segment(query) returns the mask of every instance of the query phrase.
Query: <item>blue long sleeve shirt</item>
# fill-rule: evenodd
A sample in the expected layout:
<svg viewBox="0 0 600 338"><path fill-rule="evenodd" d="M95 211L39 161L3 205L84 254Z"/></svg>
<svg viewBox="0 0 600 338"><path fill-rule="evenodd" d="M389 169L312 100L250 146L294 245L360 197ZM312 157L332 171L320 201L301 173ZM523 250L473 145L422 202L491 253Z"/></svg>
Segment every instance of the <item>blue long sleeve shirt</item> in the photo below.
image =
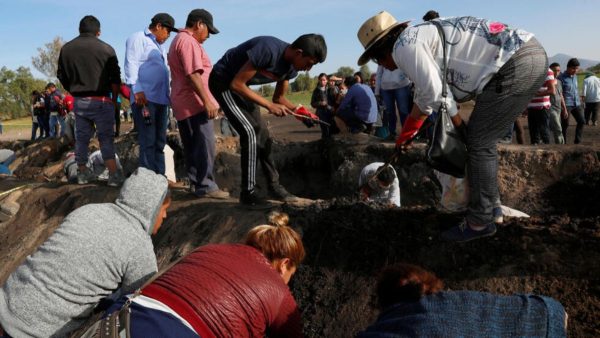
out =
<svg viewBox="0 0 600 338"><path fill-rule="evenodd" d="M133 103L135 93L144 92L147 100L151 102L164 105L169 104L169 77L169 69L166 62L167 62L166 50L157 41L154 36L147 27L144 31L137 32L133 34L128 38L126 44L125 67L125 83L131 87L131 98Z"/></svg>
<svg viewBox="0 0 600 338"><path fill-rule="evenodd" d="M580 101L578 89L577 75L572 75L572 76L568 74L563 72L564 73L559 74L558 78L562 83L563 94L566 107L573 107L580 106Z"/></svg>

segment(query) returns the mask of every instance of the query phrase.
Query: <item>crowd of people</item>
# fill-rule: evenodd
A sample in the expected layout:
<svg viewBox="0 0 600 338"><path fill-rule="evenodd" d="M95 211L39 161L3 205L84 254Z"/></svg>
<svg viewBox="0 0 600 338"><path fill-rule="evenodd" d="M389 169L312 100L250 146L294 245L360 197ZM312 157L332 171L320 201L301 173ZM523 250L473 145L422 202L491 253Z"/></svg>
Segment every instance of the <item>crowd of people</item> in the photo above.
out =
<svg viewBox="0 0 600 338"><path fill-rule="evenodd" d="M53 234L8 277L0 292L0 337L62 337L80 328L94 311L105 311L105 316L125 311L129 314L126 328L133 337L302 337L301 313L287 285L306 255L299 233L290 227L287 214L273 213L266 224L251 229L241 244L212 244L198 248L159 275L151 237L159 231L171 202L165 171L164 152L169 104L172 108L184 148L186 171L194 196L223 199L230 195L218 187L214 176L215 140L212 119L224 114L241 139L241 205L254 209L267 209L273 206L256 191L256 164L260 161L271 197L287 202L298 198L282 187L271 153L273 140L258 107L278 116L297 114L301 109L285 97L289 83L298 73L326 60L327 45L320 34L303 34L290 44L270 35L252 38L228 50L214 65L203 46L211 34L219 34L210 11L193 9L179 30L172 15L159 13L152 17L148 27L131 35L126 43L124 91L116 51L100 39L100 22L93 16L84 16L79 25L80 35L63 46L59 58L57 77L72 99L49 83L44 94L32 93L33 110L43 137L58 137L68 128L64 116L73 111L75 148L67 171L71 179L82 185L107 170L109 186L122 186L115 203L89 204L70 212ZM544 49L531 33L493 21L468 17L440 18L438 12L429 11L420 25L397 21L390 13L382 12L366 20L357 33L364 50L357 63L361 66L370 60L378 64L378 71L366 84L361 73L342 79L321 74L310 102L320 120L324 139L335 133L372 133L379 118L388 138L395 139L397 152L403 152L425 121L445 104L455 126L464 131L468 154L469 205L465 220L441 234L446 241L463 242L495 234L494 211L499 208L497 143L526 108L538 142L550 141L544 127L551 128L555 139L566 141L565 114L572 114L577 120L575 143L581 142L583 124L597 124L599 86L593 76L586 77L583 97L578 94L576 75L579 65L576 59L570 60L563 75L556 63L549 66ZM410 264L397 264L384 269L376 286L381 314L359 337L508 335L566 337L566 312L560 303L547 297L530 295L503 296L467 291L443 291L443 283L432 273ZM140 147L139 168L128 178L123 177L114 148L119 108L117 98L121 92L130 99ZM364 168L359 179L360 199L400 207L400 188L395 170L388 165L378 161ZM458 103L477 98L468 125L458 114ZM276 83L272 101L260 96L248 86ZM88 157L88 145L94 133L99 139L100 151ZM176 32L168 53L162 46ZM457 41L452 47L446 46L447 40Z"/></svg>

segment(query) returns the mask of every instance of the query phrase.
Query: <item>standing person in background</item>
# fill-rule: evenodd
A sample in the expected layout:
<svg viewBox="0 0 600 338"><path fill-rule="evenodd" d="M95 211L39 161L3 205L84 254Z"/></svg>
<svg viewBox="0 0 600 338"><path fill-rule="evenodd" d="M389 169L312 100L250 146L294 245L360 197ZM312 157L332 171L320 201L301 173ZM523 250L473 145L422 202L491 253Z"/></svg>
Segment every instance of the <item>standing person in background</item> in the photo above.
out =
<svg viewBox="0 0 600 338"><path fill-rule="evenodd" d="M551 106L550 96L555 95L555 83L554 72L549 68L546 73L546 77L542 86L529 103L527 107L528 115L528 122L530 137L530 141L532 145L542 143L549 144L550 142L548 114Z"/></svg>
<svg viewBox="0 0 600 338"><path fill-rule="evenodd" d="M318 77L317 87L313 91L311 98L311 106L316 110L316 114L320 120L331 125L333 122L333 113L335 102L331 100L331 96L329 94L329 89L327 76L325 73L321 73ZM321 132L321 138L324 139L331 137L331 127L324 124L320 124Z"/></svg>
<svg viewBox="0 0 600 338"><path fill-rule="evenodd" d="M168 62L172 73L171 92L171 101L174 114L178 122L179 133L183 144L186 167L192 193L199 197L225 199L229 197L229 193L221 190L215 181L213 170L215 155L215 139L213 125L213 119L218 116L219 106L209 90L208 80L212 70L212 63L202 45L208 39L210 35L220 33L213 25L213 17L209 12L203 9L194 9L188 15L185 28L181 29L170 45L168 56ZM135 124L140 128L140 122Z"/></svg>
<svg viewBox="0 0 600 338"><path fill-rule="evenodd" d="M31 139L32 141L37 139L37 135L36 137L38 127L40 132L40 138L44 136L43 122L42 120L45 109L45 104L43 95L39 91L35 90L31 93L32 101L32 132Z"/></svg>
<svg viewBox="0 0 600 338"><path fill-rule="evenodd" d="M567 109L567 113L572 115L576 121L576 126L574 143L578 145L581 141L583 136L583 130L585 123L584 112L581 106L581 100L578 89L578 83L577 74L579 70L580 64L577 58L571 58L567 64L567 70L559 75L559 79L562 83L563 95ZM569 126L569 115L565 118L561 121L563 136L566 144L567 142L567 130Z"/></svg>
<svg viewBox="0 0 600 338"><path fill-rule="evenodd" d="M62 115L61 116L61 111L63 104L64 95L57 89L54 83L51 82L47 84L46 89L48 93L46 104L47 104L46 108L49 113L49 136L52 138L57 138L64 135L65 127L64 119Z"/></svg>
<svg viewBox="0 0 600 338"><path fill-rule="evenodd" d="M242 177L240 199L240 204L253 209L264 209L272 207L271 203L259 196L255 189L257 163L260 162L266 177L269 191L274 198L289 202L298 198L287 191L279 182L279 175L272 157L271 150L273 141L265 122L261 116L259 106L266 108L269 113L278 116L283 116L293 113L297 107L285 97L289 84L289 80L295 78L299 71L309 71L312 66L325 60L327 49L324 38L317 34L304 34L290 44L272 36L259 36L244 42L236 47L229 49L217 63L210 77L210 88L219 102L228 119L240 136ZM271 102L256 93L248 86L265 84L276 82L275 90Z"/></svg>
<svg viewBox="0 0 600 338"><path fill-rule="evenodd" d="M431 20L439 18L440 16L438 12L434 10L429 10L429 11L425 13L425 14L422 18L422 20L426 22Z"/></svg>
<svg viewBox="0 0 600 338"><path fill-rule="evenodd" d="M598 122L597 120L600 109L600 79L592 73L587 73L583 82L583 88L582 101L585 102L585 116L586 124L590 126L590 121L593 126L597 126Z"/></svg>
<svg viewBox="0 0 600 338"><path fill-rule="evenodd" d="M548 114L549 128L556 144L564 144L565 140L563 134L561 123L562 118L568 117L567 111L563 96L562 81L558 78L560 73L560 65L557 63L552 63L549 67L553 72L555 79L555 94L550 96L551 107Z"/></svg>
<svg viewBox="0 0 600 338"><path fill-rule="evenodd" d="M177 32L174 19L168 13L158 13L151 20L149 26L142 31L134 33L127 39L124 70L126 83L131 89L129 98L131 103L132 115L138 130L139 156L139 165L161 174L165 174L165 159L163 150L166 143L166 134L168 119L167 107L170 103L169 96L169 69L167 65L167 59L166 50L162 47L172 32ZM116 117L116 135L119 135L120 113Z"/></svg>
<svg viewBox="0 0 600 338"><path fill-rule="evenodd" d="M360 71L353 74L355 84L356 83L364 83L364 80L362 72L361 73Z"/></svg>
<svg viewBox="0 0 600 338"><path fill-rule="evenodd" d="M61 50L58 63L57 76L64 88L70 92L75 98L74 106L76 129L76 159L79 167L78 184L86 184L92 176L86 166L88 158L88 146L93 133L97 133L103 158L109 171L108 186L119 186L123 180L123 175L117 168L115 160L114 141L114 120L116 105L116 99L121 81L117 56L113 48L98 38L100 34L100 22L94 16L88 15L81 19L79 26L80 35L63 46Z"/></svg>
<svg viewBox="0 0 600 338"><path fill-rule="evenodd" d="M403 125L410 112L411 88L411 82L405 74L399 68L391 71L380 65L377 70L377 83L375 95L380 95L386 108L386 120L391 139L395 140L397 136L397 111L400 117L400 123Z"/></svg>

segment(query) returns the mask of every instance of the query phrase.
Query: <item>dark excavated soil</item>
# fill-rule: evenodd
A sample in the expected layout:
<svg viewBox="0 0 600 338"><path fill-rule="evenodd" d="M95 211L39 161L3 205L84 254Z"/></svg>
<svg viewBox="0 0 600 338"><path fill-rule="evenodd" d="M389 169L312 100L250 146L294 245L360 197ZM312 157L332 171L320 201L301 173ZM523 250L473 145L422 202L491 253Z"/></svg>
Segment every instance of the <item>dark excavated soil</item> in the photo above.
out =
<svg viewBox="0 0 600 338"><path fill-rule="evenodd" d="M292 224L303 234L308 256L290 284L305 319L305 334L309 337L351 337L377 317L372 289L377 271L385 265L403 261L421 265L435 272L444 279L447 288L487 291L504 294L519 293L537 293L554 297L564 304L569 314L569 337L600 337L600 171L597 146L593 142L588 148L547 146L539 149L516 146L501 147L499 181L504 204L532 214L530 219L509 219L494 237L463 244L447 244L438 239L440 232L455 224L462 215L443 213L436 208L440 190L422 161L422 147L417 146L395 165L402 182L403 208L391 210L357 202L354 194L355 174L363 164L376 159L383 160L391 154L391 145L366 145L283 142L275 146L276 160L282 172L282 180L294 194L324 200L308 206L281 205L277 208L289 213ZM17 163L20 178L0 179L0 192L28 184L20 190L20 210L11 220L0 223L0 283L50 235L65 215L82 204L113 201L118 191L100 183L81 186L61 184L60 161L67 146L59 142L48 141L31 145L9 144L16 149L21 149ZM207 243L239 241L249 228L266 220L265 212L248 211L239 207L235 198L224 201L197 200L181 189L176 189L165 225L154 239L159 265L163 266L199 246ZM234 139L220 139L216 170L219 183L236 195L239 176L239 156ZM126 137L121 139L118 148L127 168L135 168L136 149ZM176 161L181 175L181 153L176 150ZM176 149L177 141L170 137L170 141Z"/></svg>

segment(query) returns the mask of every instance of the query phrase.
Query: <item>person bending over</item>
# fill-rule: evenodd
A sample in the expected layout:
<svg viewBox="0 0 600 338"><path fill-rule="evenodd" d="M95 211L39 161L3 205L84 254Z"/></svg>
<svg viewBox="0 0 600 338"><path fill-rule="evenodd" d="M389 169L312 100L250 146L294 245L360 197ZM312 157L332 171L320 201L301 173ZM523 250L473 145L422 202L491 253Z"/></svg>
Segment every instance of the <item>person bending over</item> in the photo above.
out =
<svg viewBox="0 0 600 338"><path fill-rule="evenodd" d="M420 267L404 263L399 263L386 268L381 272L376 288L380 313L376 322L358 334L356 338L432 337L566 337L567 315L562 305L552 298L528 294L507 296L475 291L443 291L443 282L432 273Z"/></svg>
<svg viewBox="0 0 600 338"><path fill-rule="evenodd" d="M141 295L131 297L131 336L135 338L156 337L230 337L241 338L248 337L293 338L302 336L302 325L299 311L287 284L306 254L299 234L287 225L289 220L286 214L275 213L270 216L269 224L256 226L248 232L243 244L211 244L200 247L183 258L150 284L142 288ZM113 309L117 309L126 300L122 300Z"/></svg>

